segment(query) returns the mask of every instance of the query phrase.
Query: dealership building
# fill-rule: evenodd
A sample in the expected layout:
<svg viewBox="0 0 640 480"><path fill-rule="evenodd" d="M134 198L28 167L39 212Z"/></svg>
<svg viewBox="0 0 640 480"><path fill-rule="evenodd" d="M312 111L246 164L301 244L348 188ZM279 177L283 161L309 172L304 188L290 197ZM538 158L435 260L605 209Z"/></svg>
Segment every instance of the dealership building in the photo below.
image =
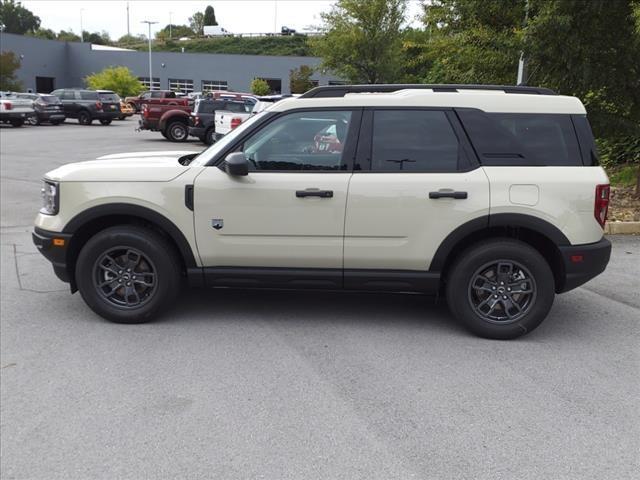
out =
<svg viewBox="0 0 640 480"><path fill-rule="evenodd" d="M263 78L268 82L274 93L289 93L289 72L305 64L315 69L321 63L318 57L191 53L168 52L152 52L152 79L149 78L149 53L77 42L66 42L5 33L0 33L0 51L13 51L22 63L16 75L26 90L42 93L48 93L57 88L84 87L84 77L110 66L126 66L148 87L155 89L168 89L185 92L213 90L250 91L251 81L255 78ZM318 85L341 84L340 79L326 72L317 71L311 80Z"/></svg>

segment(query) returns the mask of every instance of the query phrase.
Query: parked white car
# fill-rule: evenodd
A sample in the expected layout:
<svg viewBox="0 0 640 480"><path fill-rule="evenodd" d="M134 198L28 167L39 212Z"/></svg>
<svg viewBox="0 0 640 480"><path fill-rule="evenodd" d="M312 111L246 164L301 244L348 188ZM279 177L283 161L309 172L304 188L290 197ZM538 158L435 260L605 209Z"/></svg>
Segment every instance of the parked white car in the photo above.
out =
<svg viewBox="0 0 640 480"><path fill-rule="evenodd" d="M111 155L100 160L64 165L44 175L43 206L35 221L34 241L60 278L68 282L97 314L119 323L145 322L171 309L183 280L200 287L307 288L408 292L444 295L454 316L477 335L503 339L517 337L535 329L549 313L555 294L569 291L602 273L608 262L612 245L602 236L609 200L609 180L600 166L584 106L577 98L557 95L549 90L529 87L435 85L317 87L296 99L285 99L247 120L203 152L152 152Z"/></svg>
<svg viewBox="0 0 640 480"><path fill-rule="evenodd" d="M0 123L8 123L15 127L21 127L27 120L35 115L35 111L33 107L33 101L30 99L17 97L15 93L11 92L0 92Z"/></svg>
<svg viewBox="0 0 640 480"><path fill-rule="evenodd" d="M221 26L217 25L215 26L204 26L203 29L203 34L206 36L228 36L233 35L232 33L228 31L224 28Z"/></svg>

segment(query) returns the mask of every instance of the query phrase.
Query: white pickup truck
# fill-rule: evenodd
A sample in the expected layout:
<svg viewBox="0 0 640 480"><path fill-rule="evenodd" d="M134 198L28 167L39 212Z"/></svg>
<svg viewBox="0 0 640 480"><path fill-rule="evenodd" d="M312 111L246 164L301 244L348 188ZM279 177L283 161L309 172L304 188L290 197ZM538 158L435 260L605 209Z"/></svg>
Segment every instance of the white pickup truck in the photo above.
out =
<svg viewBox="0 0 640 480"><path fill-rule="evenodd" d="M215 113L214 125L215 123L215 137L216 141L237 127L252 115L251 111L254 105L239 101L230 101L226 103L226 110L217 110Z"/></svg>
<svg viewBox="0 0 640 480"><path fill-rule="evenodd" d="M0 92L0 123L9 123L15 127L21 127L27 119L35 114L32 101L28 99L19 98L14 94L10 92Z"/></svg>

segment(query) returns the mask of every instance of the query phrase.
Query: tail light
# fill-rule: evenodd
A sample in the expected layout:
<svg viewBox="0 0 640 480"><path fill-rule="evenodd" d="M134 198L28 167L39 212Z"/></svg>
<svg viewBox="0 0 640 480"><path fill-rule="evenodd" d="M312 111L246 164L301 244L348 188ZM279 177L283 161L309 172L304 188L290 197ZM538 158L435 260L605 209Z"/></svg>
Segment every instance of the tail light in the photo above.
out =
<svg viewBox="0 0 640 480"><path fill-rule="evenodd" d="M598 223L604 228L605 223L607 218L610 194L610 184L602 184L596 186L595 197L594 211L594 215Z"/></svg>
<svg viewBox="0 0 640 480"><path fill-rule="evenodd" d="M238 117L235 117L231 119L231 124L230 122L231 128L232 130L236 128L242 123L242 119Z"/></svg>
<svg viewBox="0 0 640 480"><path fill-rule="evenodd" d="M144 118L148 118L149 114L149 110L147 104L143 104L142 107L142 114Z"/></svg>
<svg viewBox="0 0 640 480"><path fill-rule="evenodd" d="M97 109L98 110L102 110L103 106L102 102L98 101L97 102L96 100L95 105Z"/></svg>
<svg viewBox="0 0 640 480"><path fill-rule="evenodd" d="M194 115L194 125L197 126L200 124L200 117L196 115L195 117Z"/></svg>
<svg viewBox="0 0 640 480"><path fill-rule="evenodd" d="M13 108L13 106L11 102L5 102L3 105L5 110L12 110Z"/></svg>

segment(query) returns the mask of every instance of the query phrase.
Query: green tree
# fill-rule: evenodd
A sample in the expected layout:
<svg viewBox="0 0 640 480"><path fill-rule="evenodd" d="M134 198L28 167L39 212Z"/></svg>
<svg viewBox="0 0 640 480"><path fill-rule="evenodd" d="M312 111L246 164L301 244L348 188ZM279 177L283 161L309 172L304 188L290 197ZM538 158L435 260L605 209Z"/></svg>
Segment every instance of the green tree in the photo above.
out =
<svg viewBox="0 0 640 480"><path fill-rule="evenodd" d="M21 63L17 55L11 51L4 51L0 53L0 90L7 91L22 91L22 84L16 77L15 73L20 67Z"/></svg>
<svg viewBox="0 0 640 480"><path fill-rule="evenodd" d="M55 40L57 39L57 35L53 30L44 28L45 29L41 28L38 29L31 33L32 32L26 33L29 35L38 38L46 39Z"/></svg>
<svg viewBox="0 0 640 480"><path fill-rule="evenodd" d="M61 41L78 42L81 40L79 36L74 33L70 30L70 31L61 30L57 35L57 39Z"/></svg>
<svg viewBox="0 0 640 480"><path fill-rule="evenodd" d="M211 5L208 5L205 10L204 13L204 25L207 26L215 26L219 24L216 20L214 9Z"/></svg>
<svg viewBox="0 0 640 480"><path fill-rule="evenodd" d="M204 14L201 12L195 12L189 19L190 26L194 33L199 36L203 35L204 19Z"/></svg>
<svg viewBox="0 0 640 480"><path fill-rule="evenodd" d="M255 78L251 83L251 91L254 95L261 96L268 95L271 91L269 84L263 79L259 78Z"/></svg>
<svg viewBox="0 0 640 480"><path fill-rule="evenodd" d="M105 31L99 32L95 32L91 33L87 31L83 31L83 35L84 41L90 43L100 45L108 45L112 44L112 42L109 33Z"/></svg>
<svg viewBox="0 0 640 480"><path fill-rule="evenodd" d="M404 22L407 0L338 0L334 7L328 13L322 13L324 35L315 39L312 44L316 54L323 58L322 66L336 73L354 83L376 83L393 82L399 79L401 71L401 42L402 38L401 27Z"/></svg>
<svg viewBox="0 0 640 480"><path fill-rule="evenodd" d="M40 18L36 16L29 10L22 6L22 4L13 0L0 0L0 24L4 25L4 31L8 33L23 34L36 31L39 27L41 22Z"/></svg>
<svg viewBox="0 0 640 480"><path fill-rule="evenodd" d="M111 90L117 93L122 97L138 95L144 89L143 84L132 73L127 67L121 66L113 66L106 68L99 73L95 73L86 77L85 81L88 87L92 89L100 89Z"/></svg>
<svg viewBox="0 0 640 480"><path fill-rule="evenodd" d="M189 26L185 25L175 25L171 24L171 34L172 38L190 37L194 35L194 31ZM163 29L159 30L156 34L156 39L163 40L169 39L169 34L170 26L166 25Z"/></svg>
<svg viewBox="0 0 640 480"><path fill-rule="evenodd" d="M146 37L143 35L129 35L125 34L118 39L116 43L120 45L128 45L141 43L147 41Z"/></svg>
<svg viewBox="0 0 640 480"><path fill-rule="evenodd" d="M289 78L290 86L291 93L298 94L304 93L310 89L314 86L311 80L311 76L313 75L313 70L310 66L306 65L301 65L298 69L294 69L290 70L290 74Z"/></svg>

